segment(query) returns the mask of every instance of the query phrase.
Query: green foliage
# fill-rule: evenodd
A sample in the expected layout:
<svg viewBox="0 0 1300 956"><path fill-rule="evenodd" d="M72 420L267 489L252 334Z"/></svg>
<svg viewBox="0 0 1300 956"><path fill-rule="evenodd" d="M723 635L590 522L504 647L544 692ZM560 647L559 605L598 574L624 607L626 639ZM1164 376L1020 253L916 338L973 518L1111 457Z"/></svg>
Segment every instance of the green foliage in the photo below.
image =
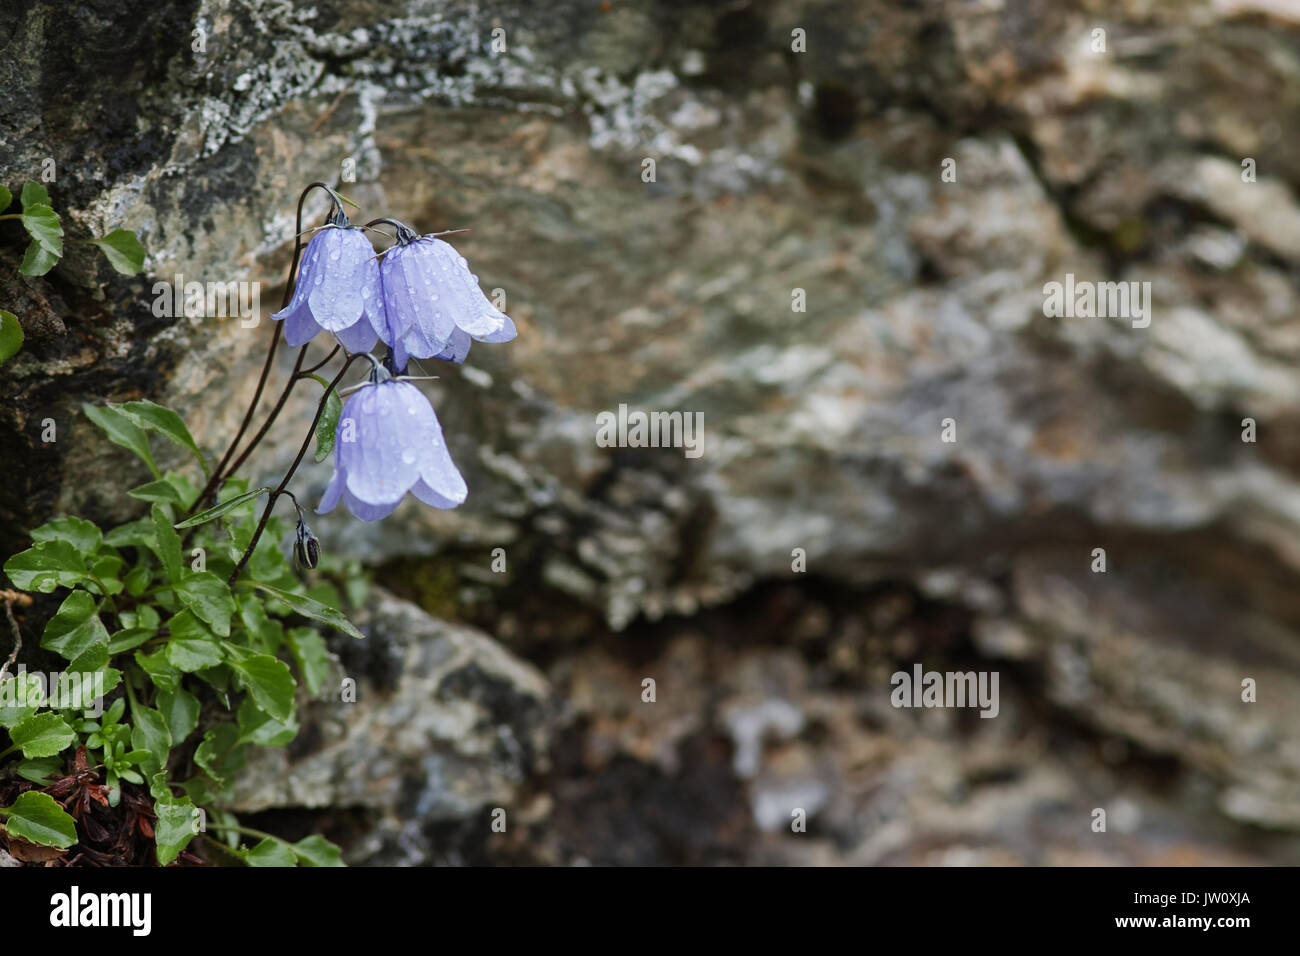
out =
<svg viewBox="0 0 1300 956"><path fill-rule="evenodd" d="M106 693L101 713L87 697L73 704L52 692L40 697L37 685L10 674L0 684L0 769L34 784L0 813L9 834L63 850L78 842L78 822L43 790L70 771L79 748L86 748L85 764L100 774L110 808L118 806L124 786L147 787L154 801L156 858L163 866L176 860L201 831L203 818L231 840L218 844L250 866L341 866L339 851L319 836L292 843L242 828L221 806L222 796L252 747L286 745L298 732L296 708L300 693L320 694L328 677L328 656L318 623L361 637L339 609L326 601L340 591L326 581L307 591L279 546L289 529L273 516L233 588L228 583L258 521L257 499L269 489L249 490L243 480L228 478L217 491L220 504L185 520L198 495L192 480L176 472L159 473L149 439L155 434L191 452L208 476L209 464L178 415L148 401L85 409L109 440L133 451L156 478L129 493L149 506L148 516L105 530L79 517L57 517L31 532L32 546L4 563L3 569L16 589L64 595L41 635L40 646L68 661L67 670L97 675ZM332 574L349 580L358 570L335 561ZM355 598L350 579L343 590Z"/></svg>
<svg viewBox="0 0 1300 956"><path fill-rule="evenodd" d="M19 268L20 274L33 277L46 275L64 255L64 232L60 216L54 209L48 192L43 185L29 180L22 188L20 195L21 213L5 213L12 203L13 195L7 187L0 185L0 219L15 219L20 221L30 240ZM102 237L75 241L88 242L101 250L110 264L117 272L127 275L136 275L142 270L146 251L132 231L117 228ZM0 365L12 357L21 346L23 339L22 329L16 317L0 309Z"/></svg>

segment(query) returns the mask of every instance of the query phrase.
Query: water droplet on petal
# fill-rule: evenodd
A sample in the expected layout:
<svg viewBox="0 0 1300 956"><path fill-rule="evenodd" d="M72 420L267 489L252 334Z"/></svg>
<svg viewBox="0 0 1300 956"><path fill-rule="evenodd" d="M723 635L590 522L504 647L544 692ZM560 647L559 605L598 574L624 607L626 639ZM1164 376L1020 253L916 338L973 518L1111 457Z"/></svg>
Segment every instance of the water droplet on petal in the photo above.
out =
<svg viewBox="0 0 1300 956"><path fill-rule="evenodd" d="M401 456L403 462L406 464L412 464L415 460L415 454L409 449L404 449Z"/></svg>

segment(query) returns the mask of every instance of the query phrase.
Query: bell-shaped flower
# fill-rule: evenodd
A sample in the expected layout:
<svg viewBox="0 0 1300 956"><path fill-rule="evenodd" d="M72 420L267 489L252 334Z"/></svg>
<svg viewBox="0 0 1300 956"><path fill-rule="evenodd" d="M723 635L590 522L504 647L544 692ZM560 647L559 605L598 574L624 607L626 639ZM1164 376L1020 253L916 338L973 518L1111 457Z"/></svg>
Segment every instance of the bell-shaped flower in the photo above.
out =
<svg viewBox="0 0 1300 956"><path fill-rule="evenodd" d="M442 510L456 507L467 498L467 485L450 457L439 422L429 401L417 387L406 382L390 379L361 387L344 405L336 430L334 472L317 509L318 513L330 512L341 498L351 514L364 521L374 521L390 515L409 490L420 500Z"/></svg>
<svg viewBox="0 0 1300 956"><path fill-rule="evenodd" d="M361 229L346 225L346 218L342 218L342 225L332 223L320 229L312 238L304 251L296 285L290 302L286 308L272 315L273 320L283 320L285 340L291 346L304 345L322 330L332 333L350 353L369 351L376 343L375 327L383 322L376 314L382 304L377 263L373 247Z"/></svg>
<svg viewBox="0 0 1300 956"><path fill-rule="evenodd" d="M444 359L459 363L465 360L472 340L493 343L511 341L517 334L513 321L491 303L478 286L477 277L470 272L467 262L453 247L431 235L417 238L410 234L387 252L379 269L382 293L383 316L374 329L393 352L393 366L404 370L409 357Z"/></svg>

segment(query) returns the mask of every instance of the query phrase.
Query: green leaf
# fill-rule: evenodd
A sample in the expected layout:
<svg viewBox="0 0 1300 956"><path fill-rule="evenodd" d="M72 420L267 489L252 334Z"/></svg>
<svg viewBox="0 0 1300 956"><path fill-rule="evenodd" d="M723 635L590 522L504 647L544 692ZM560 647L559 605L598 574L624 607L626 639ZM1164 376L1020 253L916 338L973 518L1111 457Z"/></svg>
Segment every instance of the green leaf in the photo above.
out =
<svg viewBox="0 0 1300 956"><path fill-rule="evenodd" d="M160 692L157 697L158 706L165 719L174 746L182 743L197 726L200 708L197 698L179 686L174 692Z"/></svg>
<svg viewBox="0 0 1300 956"><path fill-rule="evenodd" d="M188 797L177 799L167 793L168 801L155 799L156 822L154 826L157 859L159 864L164 866L174 862L190 841L199 831L199 818L195 807Z"/></svg>
<svg viewBox="0 0 1300 956"><path fill-rule="evenodd" d="M110 264L117 272L127 275L135 275L141 271L146 253L144 248L132 231L118 228L104 236L93 241L104 253Z"/></svg>
<svg viewBox="0 0 1300 956"><path fill-rule="evenodd" d="M101 407L83 403L82 410L91 421L100 427L111 442L132 451L144 461L153 475L157 478L160 474L152 458L147 434L122 411L111 406Z"/></svg>
<svg viewBox="0 0 1300 956"><path fill-rule="evenodd" d="M37 758L54 756L72 744L76 739L76 734L58 713L44 712L28 718L9 730L12 743L19 747L26 758Z"/></svg>
<svg viewBox="0 0 1300 956"><path fill-rule="evenodd" d="M109 646L109 655L115 655L140 646L156 634L156 628L134 627L124 629L111 635Z"/></svg>
<svg viewBox="0 0 1300 956"><path fill-rule="evenodd" d="M209 474L208 464L184 422L177 413L165 407L146 400L127 402L121 405L109 406L125 414L134 424L143 429L156 431L175 444L191 452L201 464L205 475Z"/></svg>
<svg viewBox="0 0 1300 956"><path fill-rule="evenodd" d="M175 505L180 508L186 507L186 503L183 499L180 491L166 478L150 482L127 491L128 496L141 500Z"/></svg>
<svg viewBox="0 0 1300 956"><path fill-rule="evenodd" d="M330 454L334 447L338 420L341 414L343 405L336 389L320 376L312 375L311 377L322 384L327 390L325 407L315 429L316 446L315 459L317 463L323 462Z"/></svg>
<svg viewBox="0 0 1300 956"><path fill-rule="evenodd" d="M192 672L219 665L223 659L220 647L211 633L190 610L182 610L168 621L171 635L167 645L169 662L180 671Z"/></svg>
<svg viewBox="0 0 1300 956"><path fill-rule="evenodd" d="M95 601L88 592L79 589L71 592L64 600L53 618L46 624L40 644L42 648L58 653L70 661L77 658L93 646L100 645L107 647L109 640L108 632L97 615Z"/></svg>
<svg viewBox="0 0 1300 956"><path fill-rule="evenodd" d="M51 778L62 776L64 764L63 760L56 756L24 760L17 765L16 771L19 776L34 783L44 785L49 782Z"/></svg>
<svg viewBox="0 0 1300 956"><path fill-rule="evenodd" d="M48 273L57 263L60 257L48 251L37 240L31 240L25 252L19 270L20 274L30 276L42 276Z"/></svg>
<svg viewBox="0 0 1300 956"><path fill-rule="evenodd" d="M252 697L245 697L238 710L237 719L241 742L250 743L261 746L282 746L292 740L297 734L299 728L296 720L277 721L260 708Z"/></svg>
<svg viewBox="0 0 1300 956"><path fill-rule="evenodd" d="M292 593L264 583L253 582L256 587L287 604L294 612L328 625L356 639L363 639L363 635L347 619L341 612L306 596Z"/></svg>
<svg viewBox="0 0 1300 956"><path fill-rule="evenodd" d="M240 621L249 638L247 645L252 651L275 655L284 639L284 629L282 623L267 616L263 596L253 593L241 595L238 599Z"/></svg>
<svg viewBox="0 0 1300 956"><path fill-rule="evenodd" d="M165 647L147 655L137 649L134 655L134 660L145 672L155 686L161 691L175 691L179 685L181 674L177 669L172 666L167 658L167 648Z"/></svg>
<svg viewBox="0 0 1300 956"><path fill-rule="evenodd" d="M227 722L214 725L206 731L202 741L196 749L194 756L195 763L205 771L218 786L224 786L226 776L238 770L243 764L242 752L238 749L239 733L235 725Z"/></svg>
<svg viewBox="0 0 1300 956"><path fill-rule="evenodd" d="M165 769L172 742L170 732L164 716L157 710L142 706L132 707L132 721L134 725L131 735L132 749L150 752L149 758L140 762L141 767L148 776Z"/></svg>
<svg viewBox="0 0 1300 956"><path fill-rule="evenodd" d="M270 487L263 487L236 496L221 502L217 505L175 524L175 529L182 529L198 525L215 519L238 507L243 504L271 491Z"/></svg>
<svg viewBox="0 0 1300 956"><path fill-rule="evenodd" d="M227 664L241 677L256 703L276 720L286 722L290 720L293 712L293 701L296 684L287 665L270 655L249 654L227 642L227 649L233 649Z"/></svg>
<svg viewBox="0 0 1300 956"><path fill-rule="evenodd" d="M20 200L24 209L37 205L51 206L52 204L47 190L42 184L32 181L27 181L22 188L20 195Z"/></svg>
<svg viewBox="0 0 1300 956"><path fill-rule="evenodd" d="M253 847L241 854L248 866L257 867L296 867L296 856L287 844L282 841L271 838L265 838Z"/></svg>
<svg viewBox="0 0 1300 956"><path fill-rule="evenodd" d="M312 835L289 845L302 865L318 867L343 867L340 849L320 835Z"/></svg>
<svg viewBox="0 0 1300 956"><path fill-rule="evenodd" d="M71 587L85 579L85 563L81 555L73 545L65 541L53 541L39 544L10 558L2 567L19 590L49 593L60 587Z"/></svg>
<svg viewBox="0 0 1300 956"><path fill-rule="evenodd" d="M90 557L99 549L103 539L101 531L93 522L77 517L60 517L48 521L31 532L33 542L40 543L63 540L74 546L83 556Z"/></svg>
<svg viewBox="0 0 1300 956"><path fill-rule="evenodd" d="M171 521L158 503L151 506L151 513L157 546L156 551L166 573L167 579L174 585L179 585L184 571L182 562L180 537L173 528Z"/></svg>
<svg viewBox="0 0 1300 956"><path fill-rule="evenodd" d="M32 716L44 702L46 696L43 685L43 679L35 673L21 672L17 675L10 676L0 683L0 726L12 727Z"/></svg>
<svg viewBox="0 0 1300 956"><path fill-rule="evenodd" d="M319 632L308 628L293 628L287 635L289 646L311 695L315 696L320 692L329 673L329 660L324 641Z"/></svg>
<svg viewBox="0 0 1300 956"><path fill-rule="evenodd" d="M9 808L0 808L0 815L6 816L5 829L9 834L39 845L66 849L77 842L75 823L72 817L61 808L51 796L34 790L29 790L18 797Z"/></svg>
<svg viewBox="0 0 1300 956"><path fill-rule="evenodd" d="M10 191L7 187L0 185L0 212L3 212L10 204L12 200L12 195Z"/></svg>
<svg viewBox="0 0 1300 956"><path fill-rule="evenodd" d="M191 574L176 586L176 593L181 602L199 618L209 624L217 634L224 637L230 635L230 623L236 607L227 583L211 572L205 571Z"/></svg>
<svg viewBox="0 0 1300 956"><path fill-rule="evenodd" d="M24 333L21 325L13 314L0 309L0 364L6 361L19 351L24 340Z"/></svg>
<svg viewBox="0 0 1300 956"><path fill-rule="evenodd" d="M24 210L20 218L26 232L47 252L57 257L61 257L63 253L62 228L58 214L47 205L39 203L30 206L24 205Z"/></svg>

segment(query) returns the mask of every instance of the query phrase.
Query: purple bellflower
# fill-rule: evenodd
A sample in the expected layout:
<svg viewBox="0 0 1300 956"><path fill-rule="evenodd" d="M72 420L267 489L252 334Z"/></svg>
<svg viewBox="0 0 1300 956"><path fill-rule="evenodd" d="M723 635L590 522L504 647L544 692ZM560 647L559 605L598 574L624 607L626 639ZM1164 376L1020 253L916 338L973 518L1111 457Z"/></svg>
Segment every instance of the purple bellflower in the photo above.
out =
<svg viewBox="0 0 1300 956"><path fill-rule="evenodd" d="M349 353L365 352L374 347L377 337L374 329L382 324L382 319L377 320L382 305L378 267L373 247L361 229L350 226L345 215L338 211L311 239L304 252L301 267L291 301L286 308L271 315L272 320L284 320L285 341L295 347L306 343L322 330L332 333Z"/></svg>
<svg viewBox="0 0 1300 956"><path fill-rule="evenodd" d="M410 357L445 359L459 364L465 360L472 340L493 343L507 342L516 337L515 323L483 294L466 261L453 247L432 235L417 236L411 229L398 225L398 243L387 252L379 269L382 296L380 321L374 326L379 337L392 351L392 366L399 371L405 368Z"/></svg>
<svg viewBox="0 0 1300 956"><path fill-rule="evenodd" d="M349 511L363 521L376 521L391 514L409 490L420 500L442 510L461 505L467 495L467 485L451 458L436 413L421 391L412 384L387 377L387 372L377 366L370 381L348 399L342 411L336 431L335 469L316 512L329 513L341 498Z"/></svg>

